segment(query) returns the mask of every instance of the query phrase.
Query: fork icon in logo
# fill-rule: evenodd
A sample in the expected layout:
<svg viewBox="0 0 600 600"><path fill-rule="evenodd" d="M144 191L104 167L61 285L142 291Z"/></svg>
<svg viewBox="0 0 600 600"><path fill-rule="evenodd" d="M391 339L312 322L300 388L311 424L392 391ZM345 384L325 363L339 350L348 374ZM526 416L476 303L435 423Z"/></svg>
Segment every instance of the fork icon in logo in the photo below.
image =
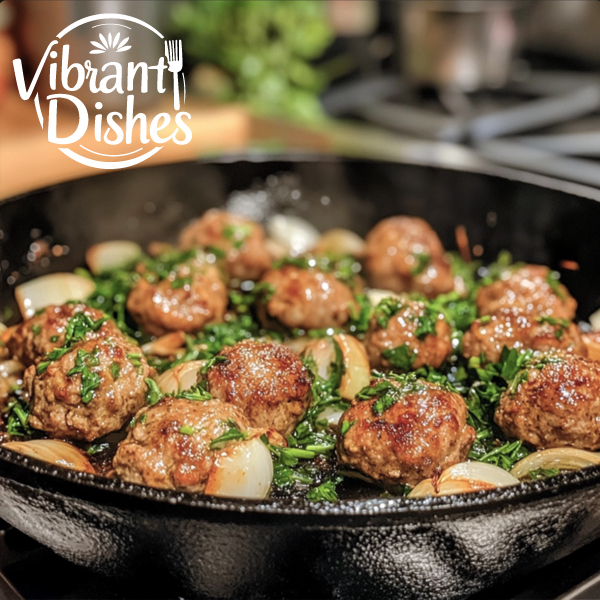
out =
<svg viewBox="0 0 600 600"><path fill-rule="evenodd" d="M167 41L165 39L165 54L168 64L168 70L173 73L174 105L174 110L179 110L180 106L178 79L178 74L182 69L183 64L182 51L182 44L181 40Z"/></svg>

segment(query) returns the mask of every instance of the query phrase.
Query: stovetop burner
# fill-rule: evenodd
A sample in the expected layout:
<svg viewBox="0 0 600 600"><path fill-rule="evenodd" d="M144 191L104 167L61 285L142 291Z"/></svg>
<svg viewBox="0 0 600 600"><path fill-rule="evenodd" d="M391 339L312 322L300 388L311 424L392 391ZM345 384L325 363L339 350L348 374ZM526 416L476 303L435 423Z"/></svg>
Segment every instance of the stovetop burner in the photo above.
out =
<svg viewBox="0 0 600 600"><path fill-rule="evenodd" d="M118 580L99 575L88 569L74 565L13 528L0 523L0 600L45 599L61 600L83 598L91 600L160 600L174 600L181 597L174 591L174 582L154 577L150 569L147 576L133 580ZM600 598L600 539L548 566L471 596L468 600L586 600Z"/></svg>
<svg viewBox="0 0 600 600"><path fill-rule="evenodd" d="M457 90L414 89L396 75L384 75L344 83L328 92L323 99L324 106L332 116L355 118L406 135L422 139L461 144L472 148L482 158L505 165L600 187L600 76L596 73L541 70L528 72L526 76L501 89L465 94Z"/></svg>

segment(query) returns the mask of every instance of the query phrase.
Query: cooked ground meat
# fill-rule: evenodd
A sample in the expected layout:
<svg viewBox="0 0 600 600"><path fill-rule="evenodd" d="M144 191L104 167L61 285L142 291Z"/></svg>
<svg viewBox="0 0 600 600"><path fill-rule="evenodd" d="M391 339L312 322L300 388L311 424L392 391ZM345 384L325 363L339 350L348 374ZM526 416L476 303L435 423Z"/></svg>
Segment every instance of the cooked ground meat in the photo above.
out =
<svg viewBox="0 0 600 600"><path fill-rule="evenodd" d="M113 465L119 477L125 481L160 488L203 493L218 451L210 449L210 443L230 429L229 419L244 433L248 427L247 419L235 406L214 400L199 402L168 397L153 406L142 409L136 416L135 423L124 440L120 443L113 461Z"/></svg>
<svg viewBox="0 0 600 600"><path fill-rule="evenodd" d="M502 279L482 288L478 291L476 303L480 315L491 315L503 308L515 308L523 312L536 316L543 315L570 320L574 319L577 306L577 302L571 297L566 287L552 278L552 273L548 267L536 265L528 265L513 272L508 271Z"/></svg>
<svg viewBox="0 0 600 600"><path fill-rule="evenodd" d="M428 308L425 303L417 301L388 299L383 302L391 304L396 312L387 322L384 327L385 318L381 323L377 308L371 319L369 327L365 340L365 344L371 368L386 369L393 367L401 370L405 370L401 364L394 360L383 356L384 352L405 346L408 351L403 354L412 360L410 368L417 369L427 364L437 369L452 354L451 327L444 319L442 315L436 313Z"/></svg>
<svg viewBox="0 0 600 600"><path fill-rule="evenodd" d="M144 405L147 388L145 380L152 372L139 348L120 335L77 343L60 358L52 362L43 370L45 363L29 366L24 373L24 394L30 405L29 423L33 428L45 431L50 437L91 441L113 431L121 429L134 414Z"/></svg>
<svg viewBox="0 0 600 600"><path fill-rule="evenodd" d="M228 294L227 289L219 275L218 269L211 265L180 265L169 277L153 284L143 276L130 293L127 300L127 308L138 324L149 334L159 336L175 331L182 331L190 333L199 332L207 323L222 322L228 303Z"/></svg>
<svg viewBox="0 0 600 600"><path fill-rule="evenodd" d="M227 360L216 363L207 373L209 392L216 398L235 405L244 413L253 427L272 428L286 436L291 434L312 401L310 374L300 359L290 350L281 344L246 340L224 349L219 354Z"/></svg>
<svg viewBox="0 0 600 600"><path fill-rule="evenodd" d="M270 319L275 319L288 328L318 329L331 327L336 328L344 326L350 318L350 312L356 305L352 292L347 285L337 280L332 273L324 273L315 269L305 269L287 264L279 269L268 271L261 281L272 286L273 293L269 299L260 306L262 319L267 327Z"/></svg>
<svg viewBox="0 0 600 600"><path fill-rule="evenodd" d="M181 249L187 249L195 247L214 247L224 252L228 271L231 277L243 280L258 280L270 266L271 260L266 244L264 229L257 223L218 209L213 209L208 211L200 218L190 224L181 232L179 240Z"/></svg>
<svg viewBox="0 0 600 600"><path fill-rule="evenodd" d="M78 313L88 316L94 322L106 316L100 311L80 303L55 306L49 306L40 313L24 321L18 325L7 342L8 348L15 357L26 366L37 363L44 355L63 345L65 340L65 334L71 318ZM96 332L90 329L86 333L86 339L96 339L110 335L119 335L119 331L113 320L106 320Z"/></svg>
<svg viewBox="0 0 600 600"><path fill-rule="evenodd" d="M527 370L527 379L521 382L515 390L510 388L501 397L495 417L496 422L508 437L522 440L539 449L567 446L594 451L600 448L600 363L567 353L556 353L541 359Z"/></svg>
<svg viewBox="0 0 600 600"><path fill-rule="evenodd" d="M581 356L587 356L588 352L580 331L576 325L569 321L553 317L541 316L536 317L522 313L516 309L501 309L493 315L483 317L475 321L464 335L462 350L464 356L468 358L483 355L491 362L499 362L503 348L530 349L538 351L546 351L557 349L573 352Z"/></svg>
<svg viewBox="0 0 600 600"><path fill-rule="evenodd" d="M371 399L357 402L343 414L340 420L341 432L348 428L344 433L338 436L337 451L341 463L352 467L386 486L405 484L414 485L454 464L465 460L475 436L475 430L466 423L467 410L463 397L430 382L406 379L405 382L391 381L392 388ZM384 400L390 397L394 400L388 408ZM381 381L372 383L372 387L378 385Z"/></svg>
<svg viewBox="0 0 600 600"><path fill-rule="evenodd" d="M419 292L430 298L453 290L454 283L450 268L444 257L444 250L438 236L428 223L417 217L397 216L380 221L367 235L364 263L369 282L372 287L399 292Z"/></svg>

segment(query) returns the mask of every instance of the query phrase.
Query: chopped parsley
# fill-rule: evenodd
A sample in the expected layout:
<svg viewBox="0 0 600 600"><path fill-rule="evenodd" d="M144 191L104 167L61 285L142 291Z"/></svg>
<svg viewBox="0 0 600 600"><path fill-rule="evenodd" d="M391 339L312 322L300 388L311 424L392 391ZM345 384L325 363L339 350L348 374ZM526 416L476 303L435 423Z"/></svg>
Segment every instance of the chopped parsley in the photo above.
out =
<svg viewBox="0 0 600 600"><path fill-rule="evenodd" d="M431 257L428 253L413 253L412 255L416 261L416 265L411 269L411 275L416 276L422 274L430 263Z"/></svg>
<svg viewBox="0 0 600 600"><path fill-rule="evenodd" d="M111 365L110 369L111 373L112 376L115 381L118 379L120 374L121 368L120 364L114 361Z"/></svg>
<svg viewBox="0 0 600 600"><path fill-rule="evenodd" d="M250 224L242 224L238 225L230 224L223 228L223 235L227 240L231 242L234 248L240 250L252 233L252 228Z"/></svg>
<svg viewBox="0 0 600 600"><path fill-rule="evenodd" d="M145 382L148 388L145 396L146 402L149 406L153 406L157 404L163 398L163 394L155 380L146 377Z"/></svg>
<svg viewBox="0 0 600 600"><path fill-rule="evenodd" d="M91 370L91 367L96 367L100 365L99 354L99 348L95 348L92 352L88 352L82 349L77 350L75 365L72 369L67 372L67 376L70 377L77 375L81 375L81 399L84 404L89 404L93 398L95 390L98 388L103 380L99 373Z"/></svg>
<svg viewBox="0 0 600 600"><path fill-rule="evenodd" d="M38 324L34 324L32 327L32 331L35 336L39 335L41 332L41 326Z"/></svg>
<svg viewBox="0 0 600 600"><path fill-rule="evenodd" d="M184 434L182 435L190 436L194 434L195 432L195 428L191 426L187 425L182 425L179 429L179 433Z"/></svg>
<svg viewBox="0 0 600 600"><path fill-rule="evenodd" d="M554 334L557 340L561 340L563 336L564 332L570 325L569 320L565 319L556 318L551 316L539 316L535 318L535 321L541 324L546 323L551 325L556 328Z"/></svg>
<svg viewBox="0 0 600 600"><path fill-rule="evenodd" d="M7 405L7 411L8 415L7 419L6 430L9 435L15 437L30 437L36 434L36 431L28 424L29 410L29 405L23 401L19 396L11 399Z"/></svg>
<svg viewBox="0 0 600 600"><path fill-rule="evenodd" d="M404 345L382 351L382 357L389 361L392 367L406 373L411 370L414 361L417 355L417 353L409 348L405 343Z"/></svg>
<svg viewBox="0 0 600 600"><path fill-rule="evenodd" d="M248 433L241 430L235 421L230 417L224 424L229 428L221 435L211 441L209 446L210 450L221 449L228 443L226 442L244 440L248 439Z"/></svg>

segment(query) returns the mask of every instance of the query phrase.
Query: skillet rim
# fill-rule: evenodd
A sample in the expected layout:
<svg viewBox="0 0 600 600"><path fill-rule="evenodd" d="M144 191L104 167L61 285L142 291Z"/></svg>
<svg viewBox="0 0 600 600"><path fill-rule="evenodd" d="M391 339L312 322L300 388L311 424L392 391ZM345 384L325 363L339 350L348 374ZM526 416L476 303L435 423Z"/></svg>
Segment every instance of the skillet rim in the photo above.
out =
<svg viewBox="0 0 600 600"><path fill-rule="evenodd" d="M531 503L569 494L600 484L600 465L565 473L543 480L466 494L420 499L394 498L380 498L341 500L336 503L326 502L313 502L296 498L257 500L234 499L206 496L201 494L158 489L56 467L20 454L0 446L0 479L6 476L19 484L28 485L27 478L51 484L42 489L90 500L95 503L116 505L136 499L145 508L184 507L199 515L206 511L228 515L283 516L330 518L365 517L370 518L396 516L410 519L414 517L426 518L468 513L493 511L516 504ZM600 189L581 184L483 162L464 148L460 148L463 154L443 158L438 153L425 158L422 153L415 156L405 156L401 159L335 154L324 154L312 152L276 153L233 153L215 157L139 167L131 170L137 172L144 169L153 169L186 164L228 164L238 162L262 163L273 162L285 163L350 162L404 164L478 174L519 182L557 191L600 203ZM0 201L0 212L3 204L24 201L35 195L95 177L109 176L113 173L99 173L36 189Z"/></svg>

